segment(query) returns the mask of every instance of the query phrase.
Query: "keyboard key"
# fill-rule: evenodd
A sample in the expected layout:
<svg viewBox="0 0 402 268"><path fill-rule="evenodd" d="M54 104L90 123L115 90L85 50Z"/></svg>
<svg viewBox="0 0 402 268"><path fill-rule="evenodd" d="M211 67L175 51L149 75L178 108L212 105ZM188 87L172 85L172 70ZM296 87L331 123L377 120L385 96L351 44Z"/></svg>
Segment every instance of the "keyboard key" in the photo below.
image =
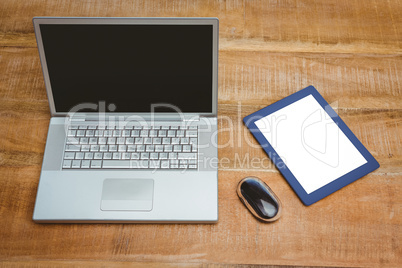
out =
<svg viewBox="0 0 402 268"><path fill-rule="evenodd" d="M90 138L89 140L89 144L93 145L98 143L98 139L96 138Z"/></svg>
<svg viewBox="0 0 402 268"><path fill-rule="evenodd" d="M69 130L67 134L67 136L75 136L77 131L75 130Z"/></svg>
<svg viewBox="0 0 402 268"><path fill-rule="evenodd" d="M105 131L101 130L96 130L95 133L95 135L93 136L98 137L102 137L103 136L103 132Z"/></svg>
<svg viewBox="0 0 402 268"><path fill-rule="evenodd" d="M90 162L92 161L88 160L82 160L81 163L81 168L89 168L90 166Z"/></svg>
<svg viewBox="0 0 402 268"><path fill-rule="evenodd" d="M125 144L125 138L117 138L116 144Z"/></svg>
<svg viewBox="0 0 402 268"><path fill-rule="evenodd" d="M94 125L92 125L87 127L89 128L87 129L94 130L96 129L96 126Z"/></svg>
<svg viewBox="0 0 402 268"><path fill-rule="evenodd" d="M117 152L117 145L109 145L109 152Z"/></svg>
<svg viewBox="0 0 402 268"><path fill-rule="evenodd" d="M122 133L122 137L130 137L130 130L123 130Z"/></svg>
<svg viewBox="0 0 402 268"><path fill-rule="evenodd" d="M114 130L113 133L113 137L120 137L121 135L121 130Z"/></svg>
<svg viewBox="0 0 402 268"><path fill-rule="evenodd" d="M175 137L176 135L176 131L174 130L168 130L167 135L167 137Z"/></svg>
<svg viewBox="0 0 402 268"><path fill-rule="evenodd" d="M144 138L144 144L152 144L152 138Z"/></svg>
<svg viewBox="0 0 402 268"><path fill-rule="evenodd" d="M180 163L179 168L183 168L186 169L187 168L187 164L181 164Z"/></svg>
<svg viewBox="0 0 402 268"><path fill-rule="evenodd" d="M77 130L76 135L76 137L84 137L85 135L85 130Z"/></svg>
<svg viewBox="0 0 402 268"><path fill-rule="evenodd" d="M170 144L171 143L171 139L169 138L163 138L162 140L162 144Z"/></svg>
<svg viewBox="0 0 402 268"><path fill-rule="evenodd" d="M173 152L182 152L182 145L174 145L173 148Z"/></svg>
<svg viewBox="0 0 402 268"><path fill-rule="evenodd" d="M173 146L171 145L164 145L164 151L167 152L172 152L173 150Z"/></svg>
<svg viewBox="0 0 402 268"><path fill-rule="evenodd" d="M155 146L153 145L146 145L146 152L154 152L155 150Z"/></svg>
<svg viewBox="0 0 402 268"><path fill-rule="evenodd" d="M84 158L88 160L89 159L93 159L94 153L92 153L88 152L87 154L86 152Z"/></svg>
<svg viewBox="0 0 402 268"><path fill-rule="evenodd" d="M163 145L155 145L155 152L163 152Z"/></svg>
<svg viewBox="0 0 402 268"><path fill-rule="evenodd" d="M170 164L168 160L164 160L166 161L161 161L161 168L169 168L170 167L169 163Z"/></svg>
<svg viewBox="0 0 402 268"><path fill-rule="evenodd" d="M140 158L143 159L149 159L149 153L141 153Z"/></svg>
<svg viewBox="0 0 402 268"><path fill-rule="evenodd" d="M82 145L81 147L81 151L85 152L89 152L90 150L90 145Z"/></svg>
<svg viewBox="0 0 402 268"><path fill-rule="evenodd" d="M87 138L80 138L80 144L88 144L89 143L89 139Z"/></svg>
<svg viewBox="0 0 402 268"><path fill-rule="evenodd" d="M195 169L198 167L194 164L190 165L188 165L188 168L191 169Z"/></svg>
<svg viewBox="0 0 402 268"><path fill-rule="evenodd" d="M172 138L171 144L180 144L180 138Z"/></svg>
<svg viewBox="0 0 402 268"><path fill-rule="evenodd" d="M183 152L191 152L191 146L189 145L183 145Z"/></svg>
<svg viewBox="0 0 402 268"><path fill-rule="evenodd" d="M161 144L162 140L162 138L153 138L153 144Z"/></svg>
<svg viewBox="0 0 402 268"><path fill-rule="evenodd" d="M131 132L131 137L139 137L140 133L140 131L138 130L134 130L132 131Z"/></svg>
<svg viewBox="0 0 402 268"><path fill-rule="evenodd" d="M190 138L184 137L180 139L180 144L189 144L189 139Z"/></svg>
<svg viewBox="0 0 402 268"><path fill-rule="evenodd" d="M70 124L69 129L76 130L78 129L78 126L76 125L71 125Z"/></svg>
<svg viewBox="0 0 402 268"><path fill-rule="evenodd" d="M99 138L98 140L98 144L106 144L107 142L107 138Z"/></svg>
<svg viewBox="0 0 402 268"><path fill-rule="evenodd" d="M156 160L159 159L159 154L157 153L150 153L150 159Z"/></svg>
<svg viewBox="0 0 402 268"><path fill-rule="evenodd" d="M71 168L80 168L81 166L81 160L74 160L73 159Z"/></svg>
<svg viewBox="0 0 402 268"><path fill-rule="evenodd" d="M149 131L147 130L141 130L140 133L140 137L148 137L148 135Z"/></svg>
<svg viewBox="0 0 402 268"><path fill-rule="evenodd" d="M184 137L185 133L185 131L183 130L179 130L176 132L176 136L179 137Z"/></svg>
<svg viewBox="0 0 402 268"><path fill-rule="evenodd" d="M131 153L122 153L122 159L131 159Z"/></svg>
<svg viewBox="0 0 402 268"><path fill-rule="evenodd" d="M116 160L121 159L121 153L113 153L113 159Z"/></svg>
<svg viewBox="0 0 402 268"><path fill-rule="evenodd" d="M107 152L103 154L103 159L112 159L113 154L109 152Z"/></svg>
<svg viewBox="0 0 402 268"><path fill-rule="evenodd" d="M160 153L159 156L160 159L168 159L168 153Z"/></svg>
<svg viewBox="0 0 402 268"><path fill-rule="evenodd" d="M90 151L93 152L98 152L100 150L100 146L98 145L90 145Z"/></svg>
<svg viewBox="0 0 402 268"><path fill-rule="evenodd" d="M79 144L79 138L72 137L68 137L66 141L67 144Z"/></svg>
<svg viewBox="0 0 402 268"><path fill-rule="evenodd" d="M198 126L188 126L188 129L193 130L197 130L198 128Z"/></svg>
<svg viewBox="0 0 402 268"><path fill-rule="evenodd" d="M65 168L71 168L72 160L64 160L63 163L62 167Z"/></svg>
<svg viewBox="0 0 402 268"><path fill-rule="evenodd" d="M156 130L150 130L149 133L149 137L157 137L158 131Z"/></svg>
<svg viewBox="0 0 402 268"><path fill-rule="evenodd" d="M91 163L91 168L101 168L102 162L101 160L92 160Z"/></svg>
<svg viewBox="0 0 402 268"><path fill-rule="evenodd" d="M78 153L75 153L75 159L79 159L80 160L84 159L84 153L80 152L76 152Z"/></svg>
<svg viewBox="0 0 402 268"><path fill-rule="evenodd" d="M135 144L144 144L144 139L142 138L135 138Z"/></svg>
<svg viewBox="0 0 402 268"><path fill-rule="evenodd" d="M103 153L98 153L100 152L94 154L94 159L102 159L103 157Z"/></svg>
<svg viewBox="0 0 402 268"><path fill-rule="evenodd" d="M160 166L160 161L158 160L155 161L155 160L151 161L149 163L149 168L159 168Z"/></svg>
<svg viewBox="0 0 402 268"><path fill-rule="evenodd" d="M125 145L118 145L118 151L121 152L126 152L127 150L127 146Z"/></svg>
<svg viewBox="0 0 402 268"><path fill-rule="evenodd" d="M80 128L78 129L82 130L87 129L87 126L84 126L82 125L78 127Z"/></svg>
<svg viewBox="0 0 402 268"><path fill-rule="evenodd" d="M64 159L74 159L75 155L75 153L73 152L65 152L64 157Z"/></svg>
<svg viewBox="0 0 402 268"><path fill-rule="evenodd" d="M138 152L144 152L145 150L145 145L137 145L136 150Z"/></svg>
<svg viewBox="0 0 402 268"><path fill-rule="evenodd" d="M159 130L158 135L158 137L166 137L167 135L167 131L165 130Z"/></svg>
<svg viewBox="0 0 402 268"><path fill-rule="evenodd" d="M116 138L108 138L107 143L107 144L111 145L109 144L116 144Z"/></svg>
<svg viewBox="0 0 402 268"><path fill-rule="evenodd" d="M126 138L126 142L127 146L129 144L134 144L134 138Z"/></svg>
<svg viewBox="0 0 402 268"><path fill-rule="evenodd" d="M131 155L131 159L136 160L140 159L140 153L132 153Z"/></svg>
<svg viewBox="0 0 402 268"><path fill-rule="evenodd" d="M175 153L171 152L173 153L169 153L169 159L177 159L178 155L179 154Z"/></svg>
<svg viewBox="0 0 402 268"><path fill-rule="evenodd" d="M198 162L194 159L189 159L188 162L188 164L193 165L194 165Z"/></svg>
<svg viewBox="0 0 402 268"><path fill-rule="evenodd" d="M92 130L87 130L86 133L86 137L93 137L94 136L94 132L96 131Z"/></svg>
<svg viewBox="0 0 402 268"><path fill-rule="evenodd" d="M128 145L127 148L127 152L135 152L136 150L136 146L134 145Z"/></svg>
<svg viewBox="0 0 402 268"><path fill-rule="evenodd" d="M65 151L75 151L73 152L77 151L77 152L81 150L81 146L79 145L66 145L66 147Z"/></svg>
<svg viewBox="0 0 402 268"><path fill-rule="evenodd" d="M109 146L107 145L100 145L99 150L101 152L108 152Z"/></svg>

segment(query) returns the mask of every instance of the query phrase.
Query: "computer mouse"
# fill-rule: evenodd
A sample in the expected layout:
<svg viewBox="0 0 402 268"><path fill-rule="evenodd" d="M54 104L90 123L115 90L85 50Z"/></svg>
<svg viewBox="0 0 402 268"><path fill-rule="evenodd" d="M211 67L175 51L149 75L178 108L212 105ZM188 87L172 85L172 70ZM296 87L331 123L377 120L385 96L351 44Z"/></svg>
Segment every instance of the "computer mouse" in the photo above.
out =
<svg viewBox="0 0 402 268"><path fill-rule="evenodd" d="M237 189L237 193L240 199L243 203L257 219L265 222L269 222L276 221L280 217L282 210L282 205L279 199L266 183L259 179L255 177L246 177L239 182Z"/></svg>

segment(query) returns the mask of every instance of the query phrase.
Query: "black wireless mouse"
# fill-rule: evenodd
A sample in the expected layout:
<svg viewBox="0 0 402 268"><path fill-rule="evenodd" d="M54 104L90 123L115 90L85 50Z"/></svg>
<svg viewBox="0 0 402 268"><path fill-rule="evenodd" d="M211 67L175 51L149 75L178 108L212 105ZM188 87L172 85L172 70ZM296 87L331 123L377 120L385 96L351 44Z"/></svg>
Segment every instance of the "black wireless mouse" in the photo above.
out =
<svg viewBox="0 0 402 268"><path fill-rule="evenodd" d="M282 205L279 199L269 187L261 180L255 177L247 177L239 182L237 189L237 193L239 197L244 204L250 211L255 217L262 221L267 222L271 222L276 220L280 217L282 209Z"/></svg>

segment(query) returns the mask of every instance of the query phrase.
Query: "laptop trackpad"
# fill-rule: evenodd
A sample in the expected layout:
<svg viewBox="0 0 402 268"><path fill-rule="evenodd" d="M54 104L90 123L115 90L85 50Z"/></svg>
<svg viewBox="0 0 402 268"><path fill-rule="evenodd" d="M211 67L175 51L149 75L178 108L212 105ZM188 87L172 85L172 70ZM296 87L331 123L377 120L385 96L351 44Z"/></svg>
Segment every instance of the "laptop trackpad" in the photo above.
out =
<svg viewBox="0 0 402 268"><path fill-rule="evenodd" d="M102 197L101 202L101 210L108 211L110 210L115 211L151 211L153 204L153 199L154 179L105 179L103 183Z"/></svg>

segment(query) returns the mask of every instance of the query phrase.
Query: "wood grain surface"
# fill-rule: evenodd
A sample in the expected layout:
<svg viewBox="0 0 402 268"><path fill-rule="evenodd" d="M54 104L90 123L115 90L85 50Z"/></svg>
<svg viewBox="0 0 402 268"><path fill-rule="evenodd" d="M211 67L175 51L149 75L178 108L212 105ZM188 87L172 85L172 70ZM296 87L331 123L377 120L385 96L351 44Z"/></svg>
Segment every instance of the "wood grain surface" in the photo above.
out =
<svg viewBox="0 0 402 268"><path fill-rule="evenodd" d="M402 62L402 2L373 0L354 1L346 0L314 1L303 0L217 1L148 1L0 0L0 267L101 267L161 267L248 267L252 265L286 266L401 267L402 263ZM46 93L31 20L35 16L194 17L218 17L220 21L219 84L219 223L213 224L34 224L32 216L50 116ZM304 206L241 122L243 117L309 85L314 85L382 166L374 172L309 207ZM251 175L261 177L283 201L284 209L281 219L271 224L264 224L255 219L240 202L235 192L238 180Z"/></svg>

